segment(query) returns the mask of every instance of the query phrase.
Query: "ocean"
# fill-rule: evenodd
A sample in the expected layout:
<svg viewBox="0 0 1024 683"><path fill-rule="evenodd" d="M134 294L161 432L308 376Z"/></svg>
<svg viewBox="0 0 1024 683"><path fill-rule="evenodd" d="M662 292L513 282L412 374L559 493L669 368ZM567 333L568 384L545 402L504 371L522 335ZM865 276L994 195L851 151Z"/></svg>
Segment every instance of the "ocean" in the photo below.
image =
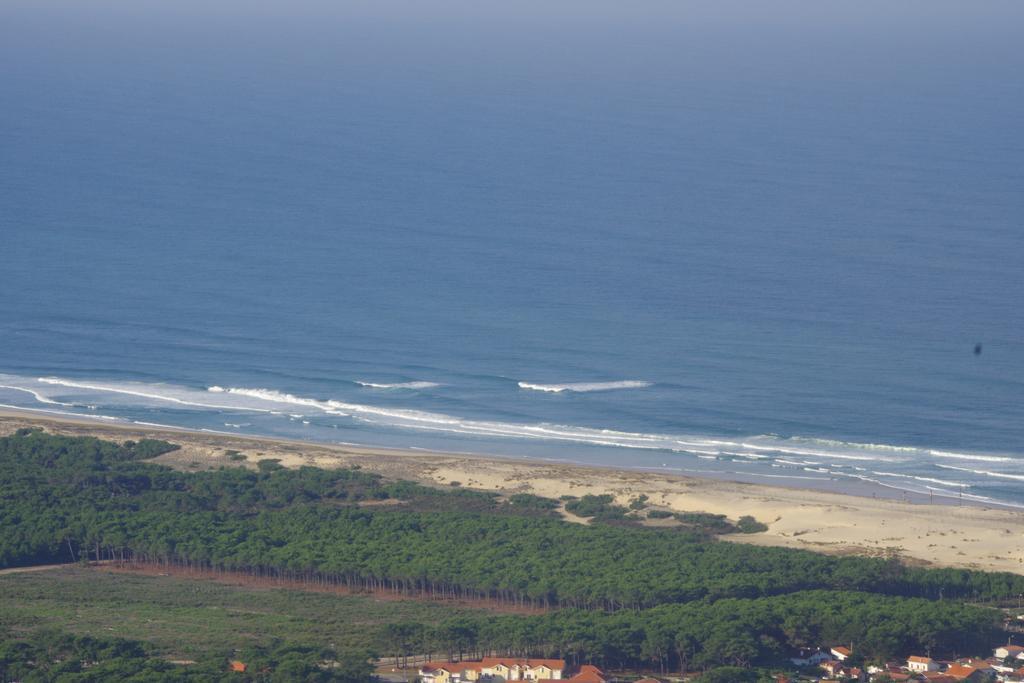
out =
<svg viewBox="0 0 1024 683"><path fill-rule="evenodd" d="M11 2L0 10L0 404L118 421L320 441L549 459L863 493L1024 506L1024 41L1024 6L1012 2L784 3L755 8L738 3L443 3L429 7L400 2L272 5L124 2Z"/></svg>

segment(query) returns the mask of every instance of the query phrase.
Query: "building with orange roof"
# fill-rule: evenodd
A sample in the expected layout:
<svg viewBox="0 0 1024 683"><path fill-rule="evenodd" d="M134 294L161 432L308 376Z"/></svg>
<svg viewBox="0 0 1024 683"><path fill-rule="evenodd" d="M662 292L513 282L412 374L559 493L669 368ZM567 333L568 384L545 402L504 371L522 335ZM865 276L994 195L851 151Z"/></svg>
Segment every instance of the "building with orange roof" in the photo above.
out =
<svg viewBox="0 0 1024 683"><path fill-rule="evenodd" d="M934 660L929 657L925 657L913 655L907 658L907 670L920 673L940 670L940 665Z"/></svg>
<svg viewBox="0 0 1024 683"><path fill-rule="evenodd" d="M229 670L232 672L245 673L247 669L247 665L240 661L231 661L229 664Z"/></svg>
<svg viewBox="0 0 1024 683"><path fill-rule="evenodd" d="M852 655L852 649L842 646L831 647L831 652L834 657L840 661L844 661Z"/></svg>
<svg viewBox="0 0 1024 683"><path fill-rule="evenodd" d="M556 680L561 680L567 683L607 683L608 679L602 670L595 666L591 665L582 665L577 673L567 679L538 679L535 683L551 683ZM653 683L661 683L653 679L643 679L634 683L642 683L642 681L653 681Z"/></svg>
<svg viewBox="0 0 1024 683"><path fill-rule="evenodd" d="M506 681L527 681L564 680L565 662L560 659L492 657L486 657L480 660L470 660L458 662L429 662L422 665L419 672L422 683L459 683L477 681L500 683ZM581 679L576 683L604 683L605 679ZM600 672L595 666L588 668ZM581 674L587 667L581 667Z"/></svg>
<svg viewBox="0 0 1024 683"><path fill-rule="evenodd" d="M945 672L946 675L958 681L967 679L980 671L976 667L958 663L954 663L949 666Z"/></svg>
<svg viewBox="0 0 1024 683"><path fill-rule="evenodd" d="M967 658L959 660L960 663L978 670L988 670L992 668L992 666L990 662L984 659L972 658Z"/></svg>
<svg viewBox="0 0 1024 683"><path fill-rule="evenodd" d="M567 680L571 683L606 683L608 680L603 671L597 667L592 665L583 665L577 673Z"/></svg>
<svg viewBox="0 0 1024 683"><path fill-rule="evenodd" d="M955 683L959 680L945 673L935 672L927 672L922 675L927 683Z"/></svg>
<svg viewBox="0 0 1024 683"><path fill-rule="evenodd" d="M420 666L419 675L423 683L459 683L463 681L474 681L479 679L479 669L481 662L477 661L464 661L460 662L427 662Z"/></svg>

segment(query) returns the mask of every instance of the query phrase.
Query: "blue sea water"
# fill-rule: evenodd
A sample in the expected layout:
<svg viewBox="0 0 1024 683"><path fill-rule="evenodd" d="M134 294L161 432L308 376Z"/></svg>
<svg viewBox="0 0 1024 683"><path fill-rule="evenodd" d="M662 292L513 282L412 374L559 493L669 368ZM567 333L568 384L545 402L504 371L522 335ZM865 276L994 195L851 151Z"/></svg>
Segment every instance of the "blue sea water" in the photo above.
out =
<svg viewBox="0 0 1024 683"><path fill-rule="evenodd" d="M225 4L11 1L0 4L0 374L0 404L202 429L328 441L536 457L864 492L869 485L957 499L1024 505L1024 45L1024 6L1009 2L809 3L459 3Z"/></svg>

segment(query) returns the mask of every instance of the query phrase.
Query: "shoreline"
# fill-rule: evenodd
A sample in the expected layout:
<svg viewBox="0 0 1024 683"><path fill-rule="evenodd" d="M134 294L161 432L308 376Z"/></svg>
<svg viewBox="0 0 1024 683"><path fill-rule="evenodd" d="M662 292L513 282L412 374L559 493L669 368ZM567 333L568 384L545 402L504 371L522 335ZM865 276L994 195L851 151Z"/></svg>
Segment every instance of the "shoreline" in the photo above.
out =
<svg viewBox="0 0 1024 683"><path fill-rule="evenodd" d="M278 458L287 468L308 465L326 468L356 466L391 479L407 479L434 486L460 485L507 494L526 491L553 498L568 495L611 493L620 505L643 493L652 507L679 512L710 512L731 518L749 514L770 527L764 533L723 537L730 541L806 549L826 553L901 557L906 563L1024 573L1024 511L952 499L929 503L926 496L865 495L638 469L617 468L559 461L309 442L273 437L247 436L166 426L131 424L20 409L0 408L0 436L22 427L37 425L55 433L115 439L161 438L180 444L182 449L157 457L154 462L188 470L253 464L262 458ZM238 451L248 457L243 463L230 460L228 451Z"/></svg>
<svg viewBox="0 0 1024 683"><path fill-rule="evenodd" d="M233 432L224 430L186 427L103 416L72 413L54 409L21 407L0 404L0 422L7 417L46 420L62 423L88 425L112 429L193 434L249 441L297 445L307 448L339 449L347 453L385 454L405 457L438 456L504 461L526 465L560 465L611 472L647 473L682 479L706 480L797 491L809 491L862 498L891 500L906 503L945 506L968 506L986 509L1004 509L1024 512L1024 506L996 501L980 500L970 495L936 492L928 494L878 482L852 478L833 477L829 479L814 477L816 485L800 485L800 475L776 475L738 471L697 470L639 465L612 465L580 461L570 458L558 458L510 453L493 453L470 451L450 451L412 446L382 446L349 442L336 442ZM775 483L765 479L779 479Z"/></svg>

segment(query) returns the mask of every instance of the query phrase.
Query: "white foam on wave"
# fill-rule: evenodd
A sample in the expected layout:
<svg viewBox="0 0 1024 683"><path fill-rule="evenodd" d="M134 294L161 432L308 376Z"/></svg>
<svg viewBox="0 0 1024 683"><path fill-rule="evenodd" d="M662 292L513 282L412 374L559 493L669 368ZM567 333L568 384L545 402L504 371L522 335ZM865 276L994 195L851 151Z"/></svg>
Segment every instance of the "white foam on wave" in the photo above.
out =
<svg viewBox="0 0 1024 683"><path fill-rule="evenodd" d="M969 454L953 452L949 452L936 450L928 450L927 453L935 457L957 459L973 461L990 462L1010 462L1014 459L1004 456L999 456L976 454Z"/></svg>
<svg viewBox="0 0 1024 683"><path fill-rule="evenodd" d="M66 407L76 407L76 404L63 402L52 399L32 389L24 387L9 385L0 385L0 389L6 389L18 391L30 394L34 397L36 401L46 404L63 406Z"/></svg>
<svg viewBox="0 0 1024 683"><path fill-rule="evenodd" d="M845 460L868 461L879 461L888 462L893 460L891 458L865 455L857 455L830 451L826 451L795 447L790 446L784 443L767 444L763 445L747 442L739 444L745 448L760 451L776 452L794 455L829 458L836 458Z"/></svg>
<svg viewBox="0 0 1024 683"><path fill-rule="evenodd" d="M162 428L176 430L180 430L181 428L176 426L159 423L150 422L144 421L133 420L132 423L142 426L146 426L158 428Z"/></svg>
<svg viewBox="0 0 1024 683"><path fill-rule="evenodd" d="M156 393L152 386L132 383L120 384L105 384L80 382L54 377L42 377L37 380L42 383L92 391L105 392L127 395L190 406L216 409L221 410L254 410L260 412L268 412L261 409L241 408L234 406L221 405L192 401L167 394Z"/></svg>
<svg viewBox="0 0 1024 683"><path fill-rule="evenodd" d="M914 452L920 450L915 447L884 444L853 442L849 442L831 439L827 439L807 437L791 437L789 440L795 443L804 443L848 449L867 450L873 450L893 452Z"/></svg>
<svg viewBox="0 0 1024 683"><path fill-rule="evenodd" d="M480 438L523 439L681 453L703 459L736 458L782 464L813 473L837 476L852 476L829 467L864 470L857 461L871 461L878 464L867 466L878 479L906 485L913 481L957 488L961 484L931 477L917 465L936 466L987 477L1024 481L1024 474L1015 474L1016 468L972 469L933 461L943 458L1001 462L1014 460L1008 457L968 453L950 453L926 449L797 437L784 437L768 434L734 439L690 434L644 433L545 423L517 423L466 418L435 412L298 395L267 388L211 386L203 389L168 384L65 379L56 377L26 378L0 375L3 385L32 393L31 382L65 388L60 397L92 403L100 392L145 399L140 405L159 403L224 411L261 413L316 425L316 414L345 417L376 428L407 429ZM224 426L237 429L244 421L225 418ZM877 481L854 474L867 481Z"/></svg>
<svg viewBox="0 0 1024 683"><path fill-rule="evenodd" d="M622 381L596 382L585 382L554 384L542 384L522 381L518 382L519 388L524 389L551 393L574 392L580 393L602 391L644 388L652 386L651 382L639 380L624 380Z"/></svg>
<svg viewBox="0 0 1024 683"><path fill-rule="evenodd" d="M550 424L523 424L464 419L449 415L418 410L387 408L328 399L324 400L304 397L265 388L243 388L233 387L222 390L227 394L242 396L276 404L293 405L315 408L327 414L348 416L361 421L388 426L475 436L510 438L527 438L584 443L629 448L667 450L679 452L689 452L707 441L680 442L677 437L670 435L648 434Z"/></svg>
<svg viewBox="0 0 1024 683"><path fill-rule="evenodd" d="M959 482L952 482L929 477L913 476L912 478L919 481L933 483L942 486L970 488L970 485Z"/></svg>
<svg viewBox="0 0 1024 683"><path fill-rule="evenodd" d="M958 471L996 478L1002 478L1020 481L1024 481L1024 475L1002 472L997 472L960 467L949 465L938 464L935 466L945 469Z"/></svg>
<svg viewBox="0 0 1024 683"><path fill-rule="evenodd" d="M11 405L7 404L0 404L0 408L5 408L20 411L26 411L36 413L43 413L60 415L77 418L113 421L123 421L119 417L97 414L86 414L68 411Z"/></svg>
<svg viewBox="0 0 1024 683"><path fill-rule="evenodd" d="M414 381L394 383L378 383L366 381L356 380L356 384L364 387L378 389L402 389L415 390L433 388L441 386L439 383L427 381Z"/></svg>

